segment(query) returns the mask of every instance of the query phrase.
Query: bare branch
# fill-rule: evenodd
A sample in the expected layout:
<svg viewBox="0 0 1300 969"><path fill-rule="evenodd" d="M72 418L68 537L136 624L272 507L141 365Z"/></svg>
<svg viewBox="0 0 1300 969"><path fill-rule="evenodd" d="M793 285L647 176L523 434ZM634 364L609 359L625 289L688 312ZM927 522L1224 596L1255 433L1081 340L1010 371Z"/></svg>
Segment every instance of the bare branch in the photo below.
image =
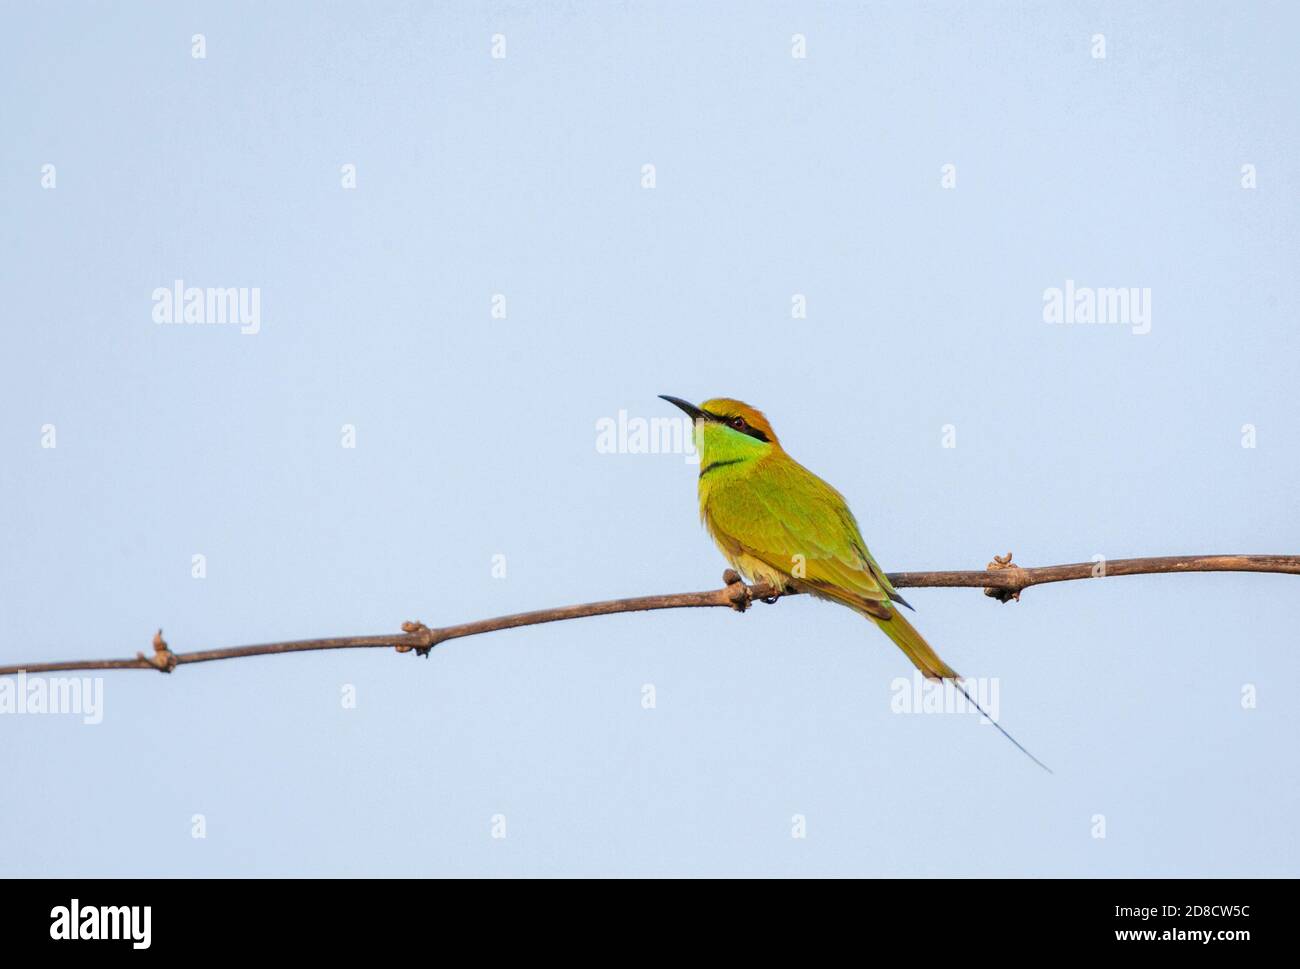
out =
<svg viewBox="0 0 1300 969"><path fill-rule="evenodd" d="M171 652L159 631L153 639L153 658L138 652L135 659L67 661L0 666L0 675L83 670L138 669L170 672L181 665L252 656L332 649L380 647L426 655L433 647L445 641L506 629L601 615L677 608L728 607L742 612L755 600L774 601L784 593L764 584L746 585L730 569L723 575L727 585L717 590L628 598L539 610L431 629L419 622L403 623L403 633L291 641L178 653ZM1011 563L1011 554L995 557L988 570L889 573L890 580L897 587L983 588L987 594L1002 601L1017 599L1024 589L1036 585L1080 579L1142 574L1202 572L1263 572L1300 575L1300 556L1266 555L1224 555L1139 558L1028 568Z"/></svg>
<svg viewBox="0 0 1300 969"><path fill-rule="evenodd" d="M1202 572L1256 572L1300 574L1300 556L1235 554L1225 555L1150 557L1027 568L1012 564L1009 551L1005 557L996 556L988 571L951 571L891 573L890 578L895 585L901 587L983 587L987 594L1003 601L1019 598L1019 593L1030 586L1080 579L1146 574Z"/></svg>

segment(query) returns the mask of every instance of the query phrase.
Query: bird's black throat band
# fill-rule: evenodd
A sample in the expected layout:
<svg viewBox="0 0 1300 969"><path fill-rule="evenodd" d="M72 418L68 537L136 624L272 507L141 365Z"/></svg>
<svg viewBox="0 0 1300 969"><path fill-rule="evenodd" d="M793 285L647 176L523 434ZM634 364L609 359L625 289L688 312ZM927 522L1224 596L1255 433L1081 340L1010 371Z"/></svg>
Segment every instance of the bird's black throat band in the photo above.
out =
<svg viewBox="0 0 1300 969"><path fill-rule="evenodd" d="M718 468L739 463L748 459L742 458L736 458L725 460L712 462L702 468L699 474L700 479L710 472Z"/></svg>

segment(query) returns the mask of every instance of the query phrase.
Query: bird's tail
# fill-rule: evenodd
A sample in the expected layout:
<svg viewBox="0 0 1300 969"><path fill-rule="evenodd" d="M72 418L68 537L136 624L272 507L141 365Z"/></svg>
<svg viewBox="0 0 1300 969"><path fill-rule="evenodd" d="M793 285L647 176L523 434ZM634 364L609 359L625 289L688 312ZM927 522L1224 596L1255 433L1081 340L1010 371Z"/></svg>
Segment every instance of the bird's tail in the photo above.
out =
<svg viewBox="0 0 1300 969"><path fill-rule="evenodd" d="M930 679L956 679L960 675L943 661L909 621L895 609L890 609L891 617L886 619L873 615L868 615L899 647L924 676Z"/></svg>
<svg viewBox="0 0 1300 969"><path fill-rule="evenodd" d="M897 610L891 609L891 616L887 619L870 613L866 613L900 648L920 671L929 679L950 680L972 706L1016 747L1039 766L1051 774L1051 769L1032 754L1012 736L977 703L960 681L959 675L943 661L915 628Z"/></svg>

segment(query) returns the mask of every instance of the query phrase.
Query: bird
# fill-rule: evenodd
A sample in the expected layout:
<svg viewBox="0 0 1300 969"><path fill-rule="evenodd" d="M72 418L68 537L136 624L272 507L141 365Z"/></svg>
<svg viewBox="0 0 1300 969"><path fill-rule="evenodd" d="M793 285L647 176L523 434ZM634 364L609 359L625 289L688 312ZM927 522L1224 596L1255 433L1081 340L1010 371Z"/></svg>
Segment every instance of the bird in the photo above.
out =
<svg viewBox="0 0 1300 969"><path fill-rule="evenodd" d="M783 447L769 420L760 410L738 399L714 398L697 405L675 396L659 395L692 418L699 452L698 486L701 520L730 565L752 583L765 583L780 593L806 593L847 607L873 621L928 680L950 680L979 712L1022 752L1045 770L1051 770L1020 744L969 695L956 672L935 651L897 607L916 611L901 595L870 552L846 500L836 489L793 459Z"/></svg>

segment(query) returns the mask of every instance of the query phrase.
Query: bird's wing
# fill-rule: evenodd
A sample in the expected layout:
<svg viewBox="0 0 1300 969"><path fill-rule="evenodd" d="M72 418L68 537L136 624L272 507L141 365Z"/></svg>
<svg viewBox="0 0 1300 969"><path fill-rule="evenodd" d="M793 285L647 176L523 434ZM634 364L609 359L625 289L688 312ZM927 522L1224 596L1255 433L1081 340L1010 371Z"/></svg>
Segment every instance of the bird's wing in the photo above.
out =
<svg viewBox="0 0 1300 969"><path fill-rule="evenodd" d="M839 492L787 457L778 461L766 461L751 474L735 477L713 495L704 510L711 531L772 567L794 577L796 583L831 596L875 604L887 603L890 591L876 574L853 516Z"/></svg>

